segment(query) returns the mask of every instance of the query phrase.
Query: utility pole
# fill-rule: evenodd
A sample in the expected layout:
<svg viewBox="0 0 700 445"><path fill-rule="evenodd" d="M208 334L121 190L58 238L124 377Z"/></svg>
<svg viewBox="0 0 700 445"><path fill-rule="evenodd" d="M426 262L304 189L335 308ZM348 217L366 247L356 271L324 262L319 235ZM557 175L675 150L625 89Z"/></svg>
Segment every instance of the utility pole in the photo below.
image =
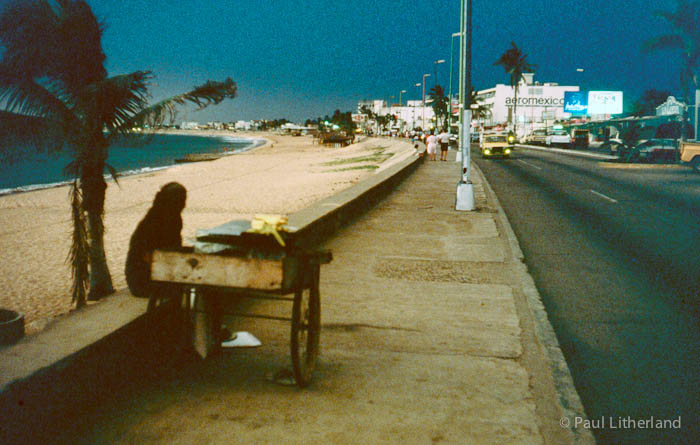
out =
<svg viewBox="0 0 700 445"><path fill-rule="evenodd" d="M450 62L450 69L449 92L449 101L448 124L448 132L452 133L451 132L452 114L452 93L453 61L453 49L454 37L461 36L461 33L453 33L451 36Z"/></svg>
<svg viewBox="0 0 700 445"><path fill-rule="evenodd" d="M470 180L470 152L471 100L471 18L472 14L471 7L471 0L463 0L461 13L462 15L462 39L460 63L460 77L464 79L463 92L463 99L460 110L461 121L459 142L462 155L462 171L460 181L457 186L456 201L456 210L463 211L471 211L475 209L473 185Z"/></svg>
<svg viewBox="0 0 700 445"><path fill-rule="evenodd" d="M428 73L423 75L422 86L422 130L425 134L425 78L430 76L430 74Z"/></svg>

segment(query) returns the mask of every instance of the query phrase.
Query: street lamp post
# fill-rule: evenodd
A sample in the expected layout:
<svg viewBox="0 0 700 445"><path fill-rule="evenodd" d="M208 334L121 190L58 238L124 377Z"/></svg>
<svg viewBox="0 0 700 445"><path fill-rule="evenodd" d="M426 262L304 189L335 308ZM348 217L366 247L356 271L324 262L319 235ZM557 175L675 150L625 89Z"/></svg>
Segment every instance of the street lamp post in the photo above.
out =
<svg viewBox="0 0 700 445"><path fill-rule="evenodd" d="M399 106L402 106L402 94L407 92L405 91L407 90L402 90L400 91L399 100L400 98L399 102Z"/></svg>
<svg viewBox="0 0 700 445"><path fill-rule="evenodd" d="M461 25L460 33L465 33L466 38L462 39L460 63L460 73L463 73L464 85L464 101L460 109L461 120L462 124L460 130L460 146L462 153L462 172L461 179L457 186L456 201L455 209L459 211L471 211L475 209L473 185L470 180L470 140L471 112L471 20L472 13L471 9L471 0L463 0L461 10Z"/></svg>
<svg viewBox="0 0 700 445"><path fill-rule="evenodd" d="M412 108L412 130L416 129L415 128L415 122L416 118L415 111L416 106L415 105L415 101L414 104ZM415 83L414 86L417 87L421 87L421 83Z"/></svg>
<svg viewBox="0 0 700 445"><path fill-rule="evenodd" d="M402 107L403 109L402 100L402 94L407 92L405 91L407 90L400 90L399 99L399 106L398 115L399 113L398 123L399 129L402 129L403 113Z"/></svg>
<svg viewBox="0 0 700 445"><path fill-rule="evenodd" d="M424 74L422 80L422 131L425 132L425 78L430 76L429 72L428 74Z"/></svg>
<svg viewBox="0 0 700 445"><path fill-rule="evenodd" d="M452 93L453 61L453 49L454 37L462 36L462 32L453 33L451 38L450 61L450 69L449 92L449 97L448 128L449 132L451 128L452 106Z"/></svg>
<svg viewBox="0 0 700 445"><path fill-rule="evenodd" d="M437 69L437 65L440 64L445 63L445 61L444 59L434 60L434 86L438 84Z"/></svg>

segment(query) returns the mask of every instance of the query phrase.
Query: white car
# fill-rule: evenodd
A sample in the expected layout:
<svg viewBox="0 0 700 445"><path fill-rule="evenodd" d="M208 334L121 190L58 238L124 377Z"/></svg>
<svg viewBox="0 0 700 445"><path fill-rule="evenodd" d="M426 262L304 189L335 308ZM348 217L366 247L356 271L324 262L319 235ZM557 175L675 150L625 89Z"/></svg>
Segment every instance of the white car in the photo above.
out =
<svg viewBox="0 0 700 445"><path fill-rule="evenodd" d="M571 137L567 131L562 129L554 130L546 136L545 143L548 146L555 146L570 147L572 142Z"/></svg>

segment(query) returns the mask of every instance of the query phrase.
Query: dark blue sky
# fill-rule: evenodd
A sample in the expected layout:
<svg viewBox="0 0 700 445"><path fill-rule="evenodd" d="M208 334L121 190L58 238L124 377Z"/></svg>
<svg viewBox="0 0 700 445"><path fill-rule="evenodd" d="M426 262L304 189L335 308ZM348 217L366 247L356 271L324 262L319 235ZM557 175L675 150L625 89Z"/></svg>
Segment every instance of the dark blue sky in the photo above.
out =
<svg viewBox="0 0 700 445"><path fill-rule="evenodd" d="M433 73L435 59L446 59L447 63L438 66L438 81L445 86L449 77L451 34L459 31L460 0L354 0L350 1L228 0L187 1L144 0L88 0L97 16L107 22L103 43L110 75L150 68L157 75L152 91L156 99L182 92L209 79L222 80L229 75L239 86L239 98L201 112L189 112L182 117L199 121L286 117L294 122L332 113L335 109L354 110L359 99L388 99L405 89L404 100L420 98L420 88L414 86L425 73ZM473 0L473 83L478 89L509 82L506 73L493 63L513 40L537 67L536 80L581 85L583 89L623 90L628 103L648 88L679 90L679 56L671 52L643 55L641 45L644 40L671 30L662 20L653 16L654 10L675 10L676 0L628 0L620 3L607 0L570 1L566 0L495 1ZM455 38L455 74L458 52ZM432 87L432 76L425 80Z"/></svg>

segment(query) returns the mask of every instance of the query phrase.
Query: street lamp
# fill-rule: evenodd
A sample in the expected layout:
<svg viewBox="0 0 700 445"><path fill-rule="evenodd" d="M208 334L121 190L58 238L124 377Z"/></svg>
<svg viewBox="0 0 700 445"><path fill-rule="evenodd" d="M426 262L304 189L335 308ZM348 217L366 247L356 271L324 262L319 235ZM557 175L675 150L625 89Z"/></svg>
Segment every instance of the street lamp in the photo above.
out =
<svg viewBox="0 0 700 445"><path fill-rule="evenodd" d="M425 132L425 78L430 76L430 74L424 74L422 80L422 131Z"/></svg>
<svg viewBox="0 0 700 445"><path fill-rule="evenodd" d="M462 175L457 187L455 209L459 211L471 211L475 209L473 185L470 180L470 140L471 112L471 23L472 9L471 0L463 0L461 3L461 24L460 33L466 33L462 41L460 56L460 77L464 79L464 101L460 110L461 117L462 115L459 141L462 154Z"/></svg>
<svg viewBox="0 0 700 445"><path fill-rule="evenodd" d="M437 85L437 66L438 64L445 63L445 61L444 59L441 59L434 61L434 73L435 77L434 82L434 86Z"/></svg>
<svg viewBox="0 0 700 445"><path fill-rule="evenodd" d="M450 58L450 70L449 93L449 101L448 124L448 132L451 128L452 106L452 88L453 66L453 49L454 37L462 36L462 32L452 33L451 41Z"/></svg>
<svg viewBox="0 0 700 445"><path fill-rule="evenodd" d="M416 106L415 105L415 101L414 104L412 107L412 130L416 129L415 128L415 119L416 121L415 110ZM415 83L414 87L421 87L421 83Z"/></svg>
<svg viewBox="0 0 700 445"><path fill-rule="evenodd" d="M399 102L399 106L402 106L402 94L407 92L405 91L407 90L402 90L400 91L399 100L400 98Z"/></svg>

